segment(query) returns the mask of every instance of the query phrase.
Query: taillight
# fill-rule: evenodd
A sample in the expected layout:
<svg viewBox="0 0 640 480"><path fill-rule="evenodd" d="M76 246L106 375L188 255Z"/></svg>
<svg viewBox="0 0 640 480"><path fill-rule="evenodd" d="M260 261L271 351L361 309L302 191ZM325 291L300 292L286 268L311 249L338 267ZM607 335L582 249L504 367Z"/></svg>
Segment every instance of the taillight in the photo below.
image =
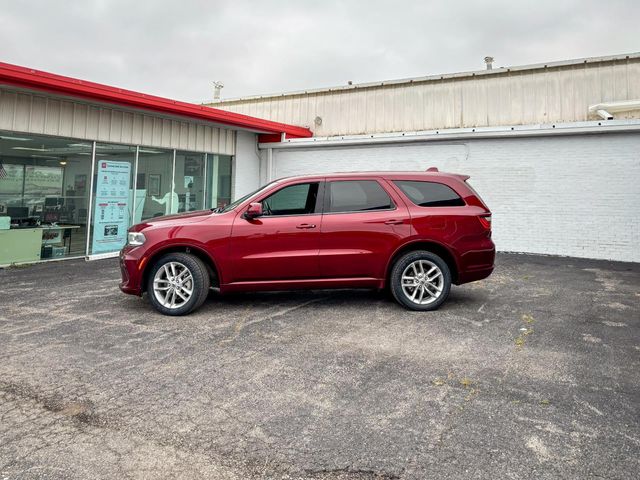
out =
<svg viewBox="0 0 640 480"><path fill-rule="evenodd" d="M487 230L491 230L491 214L486 214L478 217L479 220L482 226Z"/></svg>

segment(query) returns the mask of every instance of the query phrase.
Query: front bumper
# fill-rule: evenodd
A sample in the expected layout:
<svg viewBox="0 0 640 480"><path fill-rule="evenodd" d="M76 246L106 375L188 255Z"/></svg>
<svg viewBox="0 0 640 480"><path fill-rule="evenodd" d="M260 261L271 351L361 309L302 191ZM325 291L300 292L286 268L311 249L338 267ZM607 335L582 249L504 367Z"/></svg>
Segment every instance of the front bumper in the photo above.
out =
<svg viewBox="0 0 640 480"><path fill-rule="evenodd" d="M119 261L122 279L119 285L120 290L124 293L139 296L143 293L142 279L143 274L142 269L141 260L134 247L129 247L125 246L119 255Z"/></svg>

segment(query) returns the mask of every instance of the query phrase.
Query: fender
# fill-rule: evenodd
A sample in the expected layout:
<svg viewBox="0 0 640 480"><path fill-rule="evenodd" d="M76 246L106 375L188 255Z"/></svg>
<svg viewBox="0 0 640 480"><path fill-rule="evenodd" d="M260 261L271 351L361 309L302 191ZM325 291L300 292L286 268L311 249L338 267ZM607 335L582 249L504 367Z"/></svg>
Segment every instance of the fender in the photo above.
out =
<svg viewBox="0 0 640 480"><path fill-rule="evenodd" d="M154 246L154 248L146 251L139 261L143 266L141 277L145 278L148 270L153 263L153 260L157 258L165 252L187 248L193 251L197 251L202 256L208 260L215 270L215 271L221 284L223 280L223 273L220 269L218 264L209 253L204 245L185 240L176 241L172 239L163 242Z"/></svg>
<svg viewBox="0 0 640 480"><path fill-rule="evenodd" d="M392 261L401 250L409 250L412 245L428 243L432 244L444 249L448 254L451 260L454 262L456 270L454 278L457 277L457 272L459 272L461 267L459 263L458 258L453 247L441 241L428 238L421 238L423 237L416 238L414 237L404 242L397 247L390 256L385 267L385 276L384 281L386 285L392 266Z"/></svg>

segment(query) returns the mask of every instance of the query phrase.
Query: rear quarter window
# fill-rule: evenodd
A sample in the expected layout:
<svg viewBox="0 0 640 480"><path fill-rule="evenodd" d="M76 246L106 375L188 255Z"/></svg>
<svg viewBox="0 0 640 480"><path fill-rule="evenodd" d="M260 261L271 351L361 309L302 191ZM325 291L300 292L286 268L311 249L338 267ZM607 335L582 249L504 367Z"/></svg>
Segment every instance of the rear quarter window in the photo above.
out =
<svg viewBox="0 0 640 480"><path fill-rule="evenodd" d="M465 202L453 189L446 185L440 183L425 181L416 181L398 180L394 182L409 199L415 204L422 207L436 207L459 206L464 206Z"/></svg>

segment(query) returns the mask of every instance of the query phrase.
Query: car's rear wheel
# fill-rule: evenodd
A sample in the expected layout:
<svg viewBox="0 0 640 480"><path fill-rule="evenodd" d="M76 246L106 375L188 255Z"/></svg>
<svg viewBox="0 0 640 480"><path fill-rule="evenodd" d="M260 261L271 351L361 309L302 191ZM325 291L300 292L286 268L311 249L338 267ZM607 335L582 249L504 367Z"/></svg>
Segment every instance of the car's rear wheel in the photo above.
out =
<svg viewBox="0 0 640 480"><path fill-rule="evenodd" d="M165 255L154 264L148 278L147 290L149 299L152 305L161 313L174 316L185 315L200 307L207 297L210 285L210 279L206 266L199 258L190 254L176 252Z"/></svg>
<svg viewBox="0 0 640 480"><path fill-rule="evenodd" d="M412 251L400 257L395 263L392 270L390 280L391 291L395 299L406 308L419 311L426 311L438 309L449 295L451 284L451 275L448 265L437 255L428 251Z"/></svg>

